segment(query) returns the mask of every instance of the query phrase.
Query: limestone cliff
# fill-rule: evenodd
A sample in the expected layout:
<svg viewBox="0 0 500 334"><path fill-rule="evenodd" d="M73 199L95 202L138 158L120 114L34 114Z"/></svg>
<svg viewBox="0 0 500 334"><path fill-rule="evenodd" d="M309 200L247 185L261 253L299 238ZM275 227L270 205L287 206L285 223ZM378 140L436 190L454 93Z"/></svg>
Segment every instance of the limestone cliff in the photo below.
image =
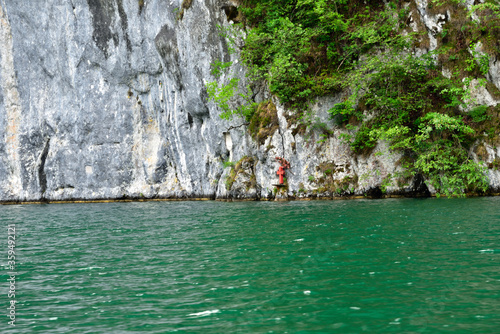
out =
<svg viewBox="0 0 500 334"><path fill-rule="evenodd" d="M210 66L216 61L232 61L231 71L241 79L239 84L242 89L246 86L245 68L239 60L238 46L242 43L241 38L231 41L220 31L231 26L237 15L237 2L228 0L50 0L44 1L2 0L0 8L0 201L143 198L227 198L272 199L276 197L325 197L355 195L405 194L409 195L428 194L429 190L422 178L399 180L389 177L401 170L398 154L390 152L383 141L367 156L355 155L339 136L344 131L330 119L327 110L342 99L342 93L310 102L315 117L332 129L332 135L322 141L321 129L300 130L299 125L290 121L291 111L270 95L265 86L255 88L253 98L258 102L271 98L273 102L264 111L270 114L271 122L259 136L251 135L244 120L236 118L230 121L219 118L221 111L207 96L206 82L226 79L225 75L215 79ZM429 14L426 1L415 0L414 29L426 29L430 45L422 53L436 47L436 37L447 18L446 13ZM277 165L275 157L283 157L290 162L285 188L275 190ZM500 155L500 145L481 144L481 158L491 165ZM500 89L499 58L490 63L488 80ZM500 172L491 167L488 171L492 192L500 190ZM475 96L491 106L499 101L481 86ZM233 167L223 162L234 162Z"/></svg>

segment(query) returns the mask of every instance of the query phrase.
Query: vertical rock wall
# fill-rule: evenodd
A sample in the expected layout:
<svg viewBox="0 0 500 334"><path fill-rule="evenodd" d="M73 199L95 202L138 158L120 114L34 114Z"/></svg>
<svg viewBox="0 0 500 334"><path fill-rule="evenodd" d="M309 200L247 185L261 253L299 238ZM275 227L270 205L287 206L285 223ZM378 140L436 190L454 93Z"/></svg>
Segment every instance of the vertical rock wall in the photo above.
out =
<svg viewBox="0 0 500 334"><path fill-rule="evenodd" d="M130 197L214 197L222 170L221 160L227 155L223 133L224 126L213 106L207 105L205 82L210 76L210 64L216 59L229 58L225 39L218 34L217 25L228 25L221 1L195 1L185 11L181 21L177 15L182 1L92 0L58 0L38 1L6 0L1 3L0 55L1 59L0 150L0 200L91 199Z"/></svg>
<svg viewBox="0 0 500 334"><path fill-rule="evenodd" d="M304 133L288 120L291 113L274 99L269 111L275 119L271 132L261 138L251 137L242 119L221 120L219 109L207 99L206 83L217 79L211 73L211 65L215 60L234 62L229 71L217 80L226 83L230 75L240 78L240 87L246 87L245 71L238 61L238 54L229 51L238 48L222 36L220 27L231 29L230 19L235 19L235 1L227 0L143 0L48 0L44 1L2 0L0 6L0 201L141 198L268 198L293 196L298 197L379 194L381 186L389 193L409 194L426 193L422 180L416 179L401 183L386 180L400 170L397 163L398 157L381 142L370 156L355 156L339 137L342 132L328 117L327 110L342 98L341 94L313 102L313 117L333 130L335 134L324 140L319 129ZM273 186L277 182L275 157L283 157L291 162L291 168L287 173L287 187L278 190ZM430 27L434 18L425 13L423 1L416 1L424 23ZM269 98L265 89L257 90L256 102ZM490 76L498 81L498 67L494 62ZM235 162L234 167L224 167L223 162ZM438 31L431 27L430 36ZM499 179L492 171L492 180Z"/></svg>

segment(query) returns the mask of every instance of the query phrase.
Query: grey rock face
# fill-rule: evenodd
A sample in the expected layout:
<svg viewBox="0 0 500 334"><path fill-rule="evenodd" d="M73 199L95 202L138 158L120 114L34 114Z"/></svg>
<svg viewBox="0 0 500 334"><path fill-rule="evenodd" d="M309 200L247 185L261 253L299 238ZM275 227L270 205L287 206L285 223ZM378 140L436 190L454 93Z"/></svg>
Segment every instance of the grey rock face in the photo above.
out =
<svg viewBox="0 0 500 334"><path fill-rule="evenodd" d="M0 134L0 200L85 199L132 197L213 197L222 171L220 161L225 152L222 130L224 126L214 109L211 113L206 101L205 78L210 78L210 62L228 56L226 41L219 36L216 25L229 25L219 1L194 1L192 7L185 11L183 21L176 20L176 10L181 1L145 1L143 9L136 0L86 0L23 1L9 0L2 4L0 40L1 46L1 77Z"/></svg>
<svg viewBox="0 0 500 334"><path fill-rule="evenodd" d="M307 133L297 132L297 125L288 124L289 111L275 100L278 123L276 128L262 144L250 136L243 119L221 120L218 106L209 101L205 85L209 81L229 82L231 75L240 78L239 89L246 87L245 69L239 64L238 49L241 37L231 42L222 35L220 29L232 29L231 19L236 19L235 1L196 0L178 16L183 0L164 1L160 0L55 0L40 1L5 0L0 4L0 201L141 198L185 198L202 197L226 199L271 199L276 196L277 170L276 157L285 157L291 165L284 188L277 194L281 197L297 197L377 194L382 185L388 193L413 194L427 191L419 178L399 183L388 177L401 171L396 162L400 157L389 152L386 144L380 143L369 157L354 156L338 136L343 132L328 117L327 111L341 96L321 99L313 103L314 121L334 129L334 135L323 141L320 127ZM216 79L211 72L211 65L215 60L234 63L228 71ZM257 102L270 98L265 88L255 89ZM240 162L238 173L224 165L224 161ZM500 174L490 171L494 186L500 184ZM492 66L491 77L498 81L496 61ZM488 147L488 151L497 152L498 148Z"/></svg>

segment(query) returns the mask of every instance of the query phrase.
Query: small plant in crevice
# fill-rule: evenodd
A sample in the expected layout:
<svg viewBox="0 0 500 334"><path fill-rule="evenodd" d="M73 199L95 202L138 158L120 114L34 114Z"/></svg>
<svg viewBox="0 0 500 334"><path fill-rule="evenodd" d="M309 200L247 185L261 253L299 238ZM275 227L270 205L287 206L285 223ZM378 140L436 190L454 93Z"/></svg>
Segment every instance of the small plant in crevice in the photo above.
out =
<svg viewBox="0 0 500 334"><path fill-rule="evenodd" d="M393 175L389 174L382 180L380 187L381 190L383 194L385 194L387 193L387 189L392 183L392 176Z"/></svg>
<svg viewBox="0 0 500 334"><path fill-rule="evenodd" d="M490 168L495 170L499 170L500 168L500 157L495 157L495 159L487 166Z"/></svg>
<svg viewBox="0 0 500 334"><path fill-rule="evenodd" d="M248 170L253 170L255 162L255 158L246 156L245 156L235 163L229 163L227 167L231 167L231 171L225 181L226 188L228 191L231 190L234 183L240 174L241 175L249 180L244 182L247 192L251 188L255 188L257 184L255 176L252 171L249 175Z"/></svg>
<svg viewBox="0 0 500 334"><path fill-rule="evenodd" d="M222 62L218 60L215 60L211 65L211 73L214 77L219 78L231 65L232 67L233 62L229 61L230 62Z"/></svg>
<svg viewBox="0 0 500 334"><path fill-rule="evenodd" d="M227 161L223 161L222 163L224 168L233 167L237 164L235 162Z"/></svg>
<svg viewBox="0 0 500 334"><path fill-rule="evenodd" d="M217 28L219 36L223 38L227 41L228 45L228 50L229 54L233 54L236 53L239 48L238 45L238 40L244 39L243 38L243 32L240 28L239 30L240 25L231 25L228 27L220 26L222 25L217 25Z"/></svg>
<svg viewBox="0 0 500 334"><path fill-rule="evenodd" d="M490 59L488 54L482 53L476 51L477 45L477 43L473 44L471 44L470 47L472 53L472 57L469 57L465 60L467 64L466 70L470 72L474 71L477 68L480 72L484 76L488 74L490 65Z"/></svg>

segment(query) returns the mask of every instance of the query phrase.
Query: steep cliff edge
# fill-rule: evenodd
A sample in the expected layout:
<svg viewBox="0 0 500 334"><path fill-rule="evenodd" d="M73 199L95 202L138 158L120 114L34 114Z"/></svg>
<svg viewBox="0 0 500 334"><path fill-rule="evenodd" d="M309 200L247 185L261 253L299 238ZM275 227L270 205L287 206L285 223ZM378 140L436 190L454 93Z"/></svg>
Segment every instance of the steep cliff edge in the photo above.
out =
<svg viewBox="0 0 500 334"><path fill-rule="evenodd" d="M294 120L295 111L270 93L266 85L250 82L240 58L245 32L240 30L233 36L233 21L240 19L237 1L223 0L164 1L159 0L49 0L43 3L18 0L3 0L0 5L0 201L143 198L273 199L277 197L326 197L359 195L380 196L385 194L426 195L435 191L421 175L405 176L400 153L390 150L387 141L379 140L368 154L356 153L344 139L350 130L338 124L328 111L336 104L346 100L346 91L311 100L308 123ZM240 117L221 119L223 110L208 97L207 84L214 81L228 82L231 76L238 78L237 88L244 93L248 84L252 84L251 100L260 104L260 119L251 123ZM414 1L408 25L425 32L427 44L419 49L422 54L436 48L441 41L443 26L452 19L444 13L430 11L426 1ZM490 140L478 141L470 148L470 156L486 163L490 192L500 192L500 145L494 132ZM500 89L499 58L492 52L485 77L490 84L476 87L473 93L478 104L496 107L500 100L493 88ZM277 188L276 157L282 157L290 162L285 188ZM229 63L228 72L215 73L213 63ZM480 55L487 51L478 43L474 54Z"/></svg>

